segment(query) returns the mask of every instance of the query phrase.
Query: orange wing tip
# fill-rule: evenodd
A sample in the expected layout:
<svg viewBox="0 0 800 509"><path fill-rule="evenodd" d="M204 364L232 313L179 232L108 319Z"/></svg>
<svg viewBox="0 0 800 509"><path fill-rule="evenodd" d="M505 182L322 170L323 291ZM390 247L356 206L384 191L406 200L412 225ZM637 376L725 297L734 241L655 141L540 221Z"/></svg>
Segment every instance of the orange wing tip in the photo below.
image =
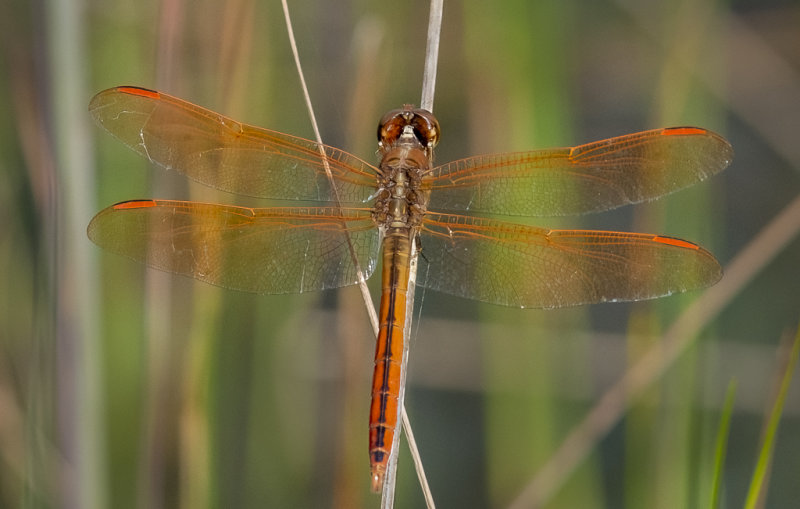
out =
<svg viewBox="0 0 800 509"><path fill-rule="evenodd" d="M116 204L111 207L115 210L119 210L134 209L154 207L158 204L153 200L130 200L132 201L127 201Z"/></svg>
<svg viewBox="0 0 800 509"><path fill-rule="evenodd" d="M705 129L693 127L675 127L673 128L666 128L662 130L661 135L699 135L706 134L709 132Z"/></svg>
<svg viewBox="0 0 800 509"><path fill-rule="evenodd" d="M120 92L144 97L152 99L160 99L160 94L156 91L144 88L129 86L122 86L115 89Z"/></svg>
<svg viewBox="0 0 800 509"><path fill-rule="evenodd" d="M690 242L681 239L665 236L656 236L651 240L661 243L677 247L695 250L699 250L701 248L699 246Z"/></svg>

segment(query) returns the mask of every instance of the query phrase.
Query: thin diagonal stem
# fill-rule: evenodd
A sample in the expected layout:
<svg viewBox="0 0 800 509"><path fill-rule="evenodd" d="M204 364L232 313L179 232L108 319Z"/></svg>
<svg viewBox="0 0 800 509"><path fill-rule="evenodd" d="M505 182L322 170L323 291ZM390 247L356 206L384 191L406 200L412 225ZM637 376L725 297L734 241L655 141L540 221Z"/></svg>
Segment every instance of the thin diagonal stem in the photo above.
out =
<svg viewBox="0 0 800 509"><path fill-rule="evenodd" d="M678 318L664 334L661 341L654 347L617 382L605 394L584 419L571 431L562 444L536 476L524 489L510 507L515 508L539 507L545 504L555 495L571 474L587 456L596 443L618 423L630 404L667 370L691 344L701 330L739 294L741 289L755 277L789 242L800 234L800 196L798 196L765 227L734 259L725 270L725 277L716 285L707 290L689 307Z"/></svg>
<svg viewBox="0 0 800 509"><path fill-rule="evenodd" d="M312 126L326 173L334 193L337 209L341 206L337 187L334 182L316 119L301 64L288 8L287 0L282 1L288 35L303 93ZM346 230L344 229L352 259L356 267L359 284L371 324L376 335L378 331L378 317L373 303L361 268L355 253L354 247Z"/></svg>

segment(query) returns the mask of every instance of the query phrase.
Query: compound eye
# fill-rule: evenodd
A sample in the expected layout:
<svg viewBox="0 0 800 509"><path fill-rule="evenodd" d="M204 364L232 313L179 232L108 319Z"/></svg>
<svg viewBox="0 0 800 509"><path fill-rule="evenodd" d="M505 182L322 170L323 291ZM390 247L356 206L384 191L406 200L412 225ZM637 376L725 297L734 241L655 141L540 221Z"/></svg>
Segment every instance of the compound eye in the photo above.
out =
<svg viewBox="0 0 800 509"><path fill-rule="evenodd" d="M378 140L382 145L387 146L392 145L401 135L407 122L405 115L405 110L399 109L387 112L381 119L378 126L377 134Z"/></svg>
<svg viewBox="0 0 800 509"><path fill-rule="evenodd" d="M434 148L438 142L440 129L438 121L432 113L423 109L415 109L407 104L403 109L392 110L383 116L378 127L378 139L381 145L385 147L392 146L402 135L407 125L411 127L415 136L425 148Z"/></svg>
<svg viewBox="0 0 800 509"><path fill-rule="evenodd" d="M415 109L413 112L413 118L411 123L416 135L423 145L429 148L435 147L438 142L439 138L440 129L438 121L432 113L423 109Z"/></svg>

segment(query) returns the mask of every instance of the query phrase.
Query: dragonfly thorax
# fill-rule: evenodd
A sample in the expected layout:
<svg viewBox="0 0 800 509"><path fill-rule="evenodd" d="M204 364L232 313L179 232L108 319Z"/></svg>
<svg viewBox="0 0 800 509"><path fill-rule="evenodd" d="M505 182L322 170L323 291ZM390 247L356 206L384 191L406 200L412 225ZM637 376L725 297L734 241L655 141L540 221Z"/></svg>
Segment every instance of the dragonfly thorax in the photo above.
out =
<svg viewBox="0 0 800 509"><path fill-rule="evenodd" d="M419 225L426 210L430 191L423 188L423 180L429 175L431 166L427 148L422 144L411 126L406 126L402 133L384 153L377 176L378 192L373 211L373 219L380 228L411 228Z"/></svg>

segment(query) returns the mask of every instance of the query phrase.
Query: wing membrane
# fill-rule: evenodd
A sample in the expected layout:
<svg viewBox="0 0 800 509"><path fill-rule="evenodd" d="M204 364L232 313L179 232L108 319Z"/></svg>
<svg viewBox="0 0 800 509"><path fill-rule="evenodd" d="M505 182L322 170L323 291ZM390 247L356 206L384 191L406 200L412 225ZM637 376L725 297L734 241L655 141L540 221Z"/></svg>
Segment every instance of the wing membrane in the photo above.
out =
<svg viewBox="0 0 800 509"><path fill-rule="evenodd" d="M88 228L89 239L107 250L124 255L158 269L188 276L216 285L232 289L269 294L298 293L340 287L356 283L358 279L350 245L366 278L374 271L378 249L378 233L367 210L326 208L249 208L181 201L157 200L141 200L121 203L107 208L95 216Z"/></svg>
<svg viewBox="0 0 800 509"><path fill-rule="evenodd" d="M427 214L421 240L423 258L431 264L426 281L418 281L422 286L449 294L501 305L540 308L553 308L611 301L629 301L649 299L708 286L719 280L722 274L719 264L711 254L697 245L674 238L644 234L578 230L550 230L472 217L442 214Z"/></svg>
<svg viewBox="0 0 800 509"><path fill-rule="evenodd" d="M166 94L133 87L118 87L101 92L92 99L89 109L96 122L135 151L167 169L173 169L201 183L225 191L256 197L291 200L335 201L317 144L312 141L278 132L247 125ZM364 203L375 189L374 167L340 149L324 146L341 201L345 203Z"/></svg>
<svg viewBox="0 0 800 509"><path fill-rule="evenodd" d="M653 130L609 139L570 148L479 156L463 159L435 168L430 205L431 210L459 212L467 211L511 215L546 216L578 214L606 210L629 204L647 201L691 185L721 171L731 162L733 154L731 146L720 136L706 129L684 127Z"/></svg>

